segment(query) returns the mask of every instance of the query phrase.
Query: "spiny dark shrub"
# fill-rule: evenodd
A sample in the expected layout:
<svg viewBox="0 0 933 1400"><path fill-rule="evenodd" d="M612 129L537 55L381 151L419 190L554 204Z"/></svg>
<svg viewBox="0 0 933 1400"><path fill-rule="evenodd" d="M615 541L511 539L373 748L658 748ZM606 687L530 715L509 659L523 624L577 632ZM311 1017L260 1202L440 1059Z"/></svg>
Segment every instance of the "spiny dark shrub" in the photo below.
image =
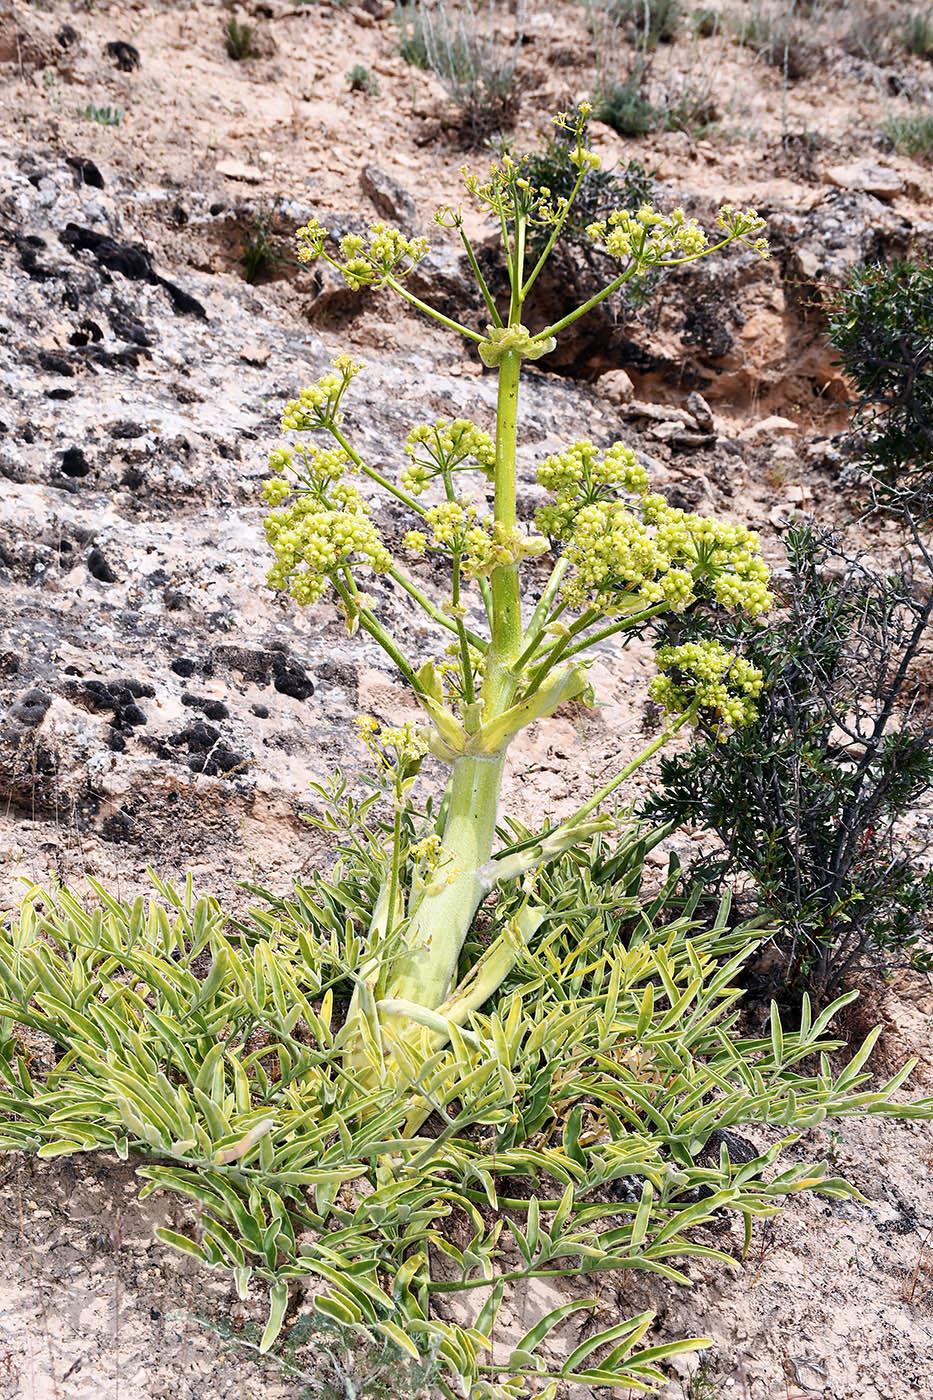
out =
<svg viewBox="0 0 933 1400"><path fill-rule="evenodd" d="M587 171L564 228L563 247L557 255L561 278L574 288L574 295L586 297L591 281L594 288L607 269L606 256L596 250L586 231L591 224L606 219L613 209L622 208L633 212L655 199L654 177L638 162L632 159L616 172L601 169ZM550 188L555 199L570 196L579 173L571 158L573 148L558 130L548 141L543 151L531 156L524 169L532 185ZM662 276L656 272L649 272L631 280L619 297L617 305L627 311L641 307L659 284ZM536 255L543 249L549 230L530 231L530 247Z"/></svg>
<svg viewBox="0 0 933 1400"><path fill-rule="evenodd" d="M829 340L839 353L839 362L856 386L856 436L851 449L866 468L883 503L906 511L918 526L933 521L933 266L896 261L891 264L856 267L844 286L827 291Z"/></svg>
<svg viewBox="0 0 933 1400"><path fill-rule="evenodd" d="M722 842L719 852L696 863L691 873L714 883L749 878L758 910L777 922L775 981L829 997L871 962L885 967L907 960L927 965L919 943L933 892L933 874L919 870L906 819L933 784L933 713L918 670L929 647L933 597L927 580L917 585L906 573L884 576L844 553L831 538L804 527L787 535L789 570L780 589L785 616L769 628L739 625L735 639L767 677L757 725L661 762L662 789L646 803L646 815L655 820L698 823L710 828Z"/></svg>

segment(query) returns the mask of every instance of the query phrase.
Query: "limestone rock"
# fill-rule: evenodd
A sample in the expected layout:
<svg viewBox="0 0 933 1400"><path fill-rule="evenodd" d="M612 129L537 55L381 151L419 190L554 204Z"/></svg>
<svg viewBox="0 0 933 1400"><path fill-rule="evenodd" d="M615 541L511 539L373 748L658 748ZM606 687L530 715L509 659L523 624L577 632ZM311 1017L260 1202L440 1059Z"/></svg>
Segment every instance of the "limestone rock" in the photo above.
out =
<svg viewBox="0 0 933 1400"><path fill-rule="evenodd" d="M378 213L409 234L413 231L417 218L417 210L413 199L400 183L378 166L366 165L360 173L360 186L363 192L370 200Z"/></svg>
<svg viewBox="0 0 933 1400"><path fill-rule="evenodd" d="M791 420L777 415L771 415L750 425L739 433L739 439L744 442L754 442L781 435L796 434L799 430L797 424Z"/></svg>
<svg viewBox="0 0 933 1400"><path fill-rule="evenodd" d="M634 385L628 373L623 369L615 369L600 375L596 383L597 392L604 397L611 403L618 405L630 403L634 396Z"/></svg>
<svg viewBox="0 0 933 1400"><path fill-rule="evenodd" d="M831 184L843 189L873 195L881 199L888 200L897 195L903 188L903 183L899 175L892 169L865 160L831 167L826 172L826 178Z"/></svg>
<svg viewBox="0 0 933 1400"><path fill-rule="evenodd" d="M263 171L256 167L235 159L228 159L218 163L215 168L217 172L226 178L252 184L261 183L265 177Z"/></svg>
<svg viewBox="0 0 933 1400"><path fill-rule="evenodd" d="M696 421L699 427L708 433L714 429L714 420L713 413L708 403L699 392L693 391L686 400L686 408Z"/></svg>

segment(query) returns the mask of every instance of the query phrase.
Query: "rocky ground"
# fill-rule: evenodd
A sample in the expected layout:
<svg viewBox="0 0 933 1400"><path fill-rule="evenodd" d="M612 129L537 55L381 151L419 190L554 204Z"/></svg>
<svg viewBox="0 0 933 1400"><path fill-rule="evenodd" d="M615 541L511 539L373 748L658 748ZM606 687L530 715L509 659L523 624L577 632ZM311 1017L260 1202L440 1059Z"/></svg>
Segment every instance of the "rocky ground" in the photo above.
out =
<svg viewBox="0 0 933 1400"><path fill-rule="evenodd" d="M458 144L455 112L437 81L397 55L398 29L381 0L346 9L264 0L239 18L255 26L255 56L236 63L225 53L219 5L0 3L0 854L0 905L11 908L27 880L100 878L119 894L143 888L147 865L237 901L236 880L255 877L274 889L327 859L324 841L300 819L313 804L308 783L361 764L349 720L362 709L385 721L407 716L407 699L382 658L351 637L328 603L301 613L268 590L258 491L283 402L347 346L367 360L346 420L367 460L394 474L409 426L443 412L491 421L494 385L465 347L380 296L364 301L293 260L286 235L311 213L342 231L385 215L436 243L414 290L481 323L454 247L430 222L435 206L459 200L457 167L484 161ZM884 116L928 103L931 66L901 50L859 44L826 18L795 82L720 31L658 47L648 75L653 100L709 88L709 124L699 136L670 130L627 141L597 123L592 142L608 166L634 158L656 174L658 197L709 220L719 203L754 204L768 217L775 258L733 253L672 280L635 321L598 320L569 342L557 364L527 371L522 408L522 505L535 505L534 463L574 436L631 441L675 503L732 516L762 530L770 560L780 568L782 531L797 512L849 529L850 539L888 558L895 540L878 525L856 525L838 475L846 390L821 331L812 279L837 279L858 259L929 251L931 170L885 148L877 133ZM930 1386L933 1285L923 1245L933 1221L933 1131L872 1120L802 1145L814 1157L831 1150L869 1204L799 1203L768 1230L731 1281L698 1267L692 1294L628 1283L622 1305L656 1306L663 1331L713 1336L715 1396L755 1399L900 1400ZM96 1159L34 1165L8 1159L1 1184L4 1277L0 1282L0 1395L40 1397L297 1397L300 1385L222 1347L195 1319L230 1314L232 1290L151 1243L164 1203L135 1203L131 1171ZM512 760L506 802L525 820L567 809L646 739L646 652L609 650L594 670L599 706L539 724ZM540 150L551 111L592 93L597 77L582 9L536 2L524 17L516 146ZM917 979L877 997L890 1062L921 1053L911 1091L931 1093L930 989ZM257 285L244 280L243 249L265 227L281 256ZM427 657L433 640L378 581L371 591L385 614L409 627L409 651ZM380 93L350 92L345 73L359 63L378 78ZM391 543L408 524L384 506L379 519ZM552 281L535 312L544 317L567 291ZM846 6L852 25L874 12Z"/></svg>

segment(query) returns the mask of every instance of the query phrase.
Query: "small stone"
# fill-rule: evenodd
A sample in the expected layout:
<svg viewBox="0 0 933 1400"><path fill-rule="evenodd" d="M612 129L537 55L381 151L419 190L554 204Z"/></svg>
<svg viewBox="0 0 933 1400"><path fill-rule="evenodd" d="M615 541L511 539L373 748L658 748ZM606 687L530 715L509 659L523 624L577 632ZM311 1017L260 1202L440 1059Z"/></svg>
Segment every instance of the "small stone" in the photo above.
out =
<svg viewBox="0 0 933 1400"><path fill-rule="evenodd" d="M217 172L226 178L253 184L261 183L264 178L264 174L259 168L234 159L220 161L215 168Z"/></svg>
<svg viewBox="0 0 933 1400"><path fill-rule="evenodd" d="M666 420L658 422L653 422L648 430L648 436L657 441L666 441L674 437L678 432L681 426L676 420Z"/></svg>
<svg viewBox="0 0 933 1400"><path fill-rule="evenodd" d="M669 437L668 442L670 446L686 449L695 449L712 446L715 442L715 434L710 432L692 430L688 427L674 425L675 429L673 435Z"/></svg>
<svg viewBox="0 0 933 1400"><path fill-rule="evenodd" d="M350 10L351 17L360 27L372 27L376 24L373 16L362 8L355 7Z"/></svg>
<svg viewBox="0 0 933 1400"><path fill-rule="evenodd" d="M399 182L376 165L366 165L360 173L360 186L363 192L371 201L378 213L391 220L407 232L413 230L417 217L417 211L413 199Z"/></svg>
<svg viewBox="0 0 933 1400"><path fill-rule="evenodd" d="M596 390L612 404L629 404L634 396L634 385L628 373L623 369L615 369L602 374L596 382Z"/></svg>
<svg viewBox="0 0 933 1400"><path fill-rule="evenodd" d="M794 433L798 433L798 425L789 419L776 415L772 415L750 425L741 431L739 435L740 440L744 442L752 442L768 437Z"/></svg>
<svg viewBox="0 0 933 1400"><path fill-rule="evenodd" d="M888 167L877 165L868 161L860 161L832 167L826 171L826 177L829 183L844 189L873 195L881 199L890 199L897 195L903 187L903 182L897 173Z"/></svg>
<svg viewBox="0 0 933 1400"><path fill-rule="evenodd" d="M713 430L714 424L713 413L709 405L702 395L695 391L687 397L685 408L695 419L700 428L708 432Z"/></svg>
<svg viewBox="0 0 933 1400"><path fill-rule="evenodd" d="M271 347L264 344L255 343L244 346L240 352L240 358L249 364L259 367L264 366L269 360L271 353Z"/></svg>
<svg viewBox="0 0 933 1400"><path fill-rule="evenodd" d="M643 419L656 423L663 423L667 422L678 423L695 429L697 425L693 415L684 410L671 406L634 400L624 406L622 416L628 419Z"/></svg>

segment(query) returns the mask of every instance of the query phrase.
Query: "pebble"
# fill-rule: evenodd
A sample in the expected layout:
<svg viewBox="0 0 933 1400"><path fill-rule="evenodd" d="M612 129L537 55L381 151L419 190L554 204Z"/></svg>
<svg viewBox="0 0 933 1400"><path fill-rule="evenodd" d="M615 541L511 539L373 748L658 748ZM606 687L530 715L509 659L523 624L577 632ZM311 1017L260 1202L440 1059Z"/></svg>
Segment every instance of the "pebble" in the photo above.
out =
<svg viewBox="0 0 933 1400"><path fill-rule="evenodd" d="M848 190L870 194L882 199L891 199L903 190L903 182L898 173L888 167L865 161L859 161L850 164L838 165L828 168L825 173L826 177L830 184Z"/></svg>
<svg viewBox="0 0 933 1400"><path fill-rule="evenodd" d="M743 442L752 442L773 436L788 434L796 434L799 430L799 425L791 420L777 415L771 415L752 424L742 430L739 434L739 440Z"/></svg>

